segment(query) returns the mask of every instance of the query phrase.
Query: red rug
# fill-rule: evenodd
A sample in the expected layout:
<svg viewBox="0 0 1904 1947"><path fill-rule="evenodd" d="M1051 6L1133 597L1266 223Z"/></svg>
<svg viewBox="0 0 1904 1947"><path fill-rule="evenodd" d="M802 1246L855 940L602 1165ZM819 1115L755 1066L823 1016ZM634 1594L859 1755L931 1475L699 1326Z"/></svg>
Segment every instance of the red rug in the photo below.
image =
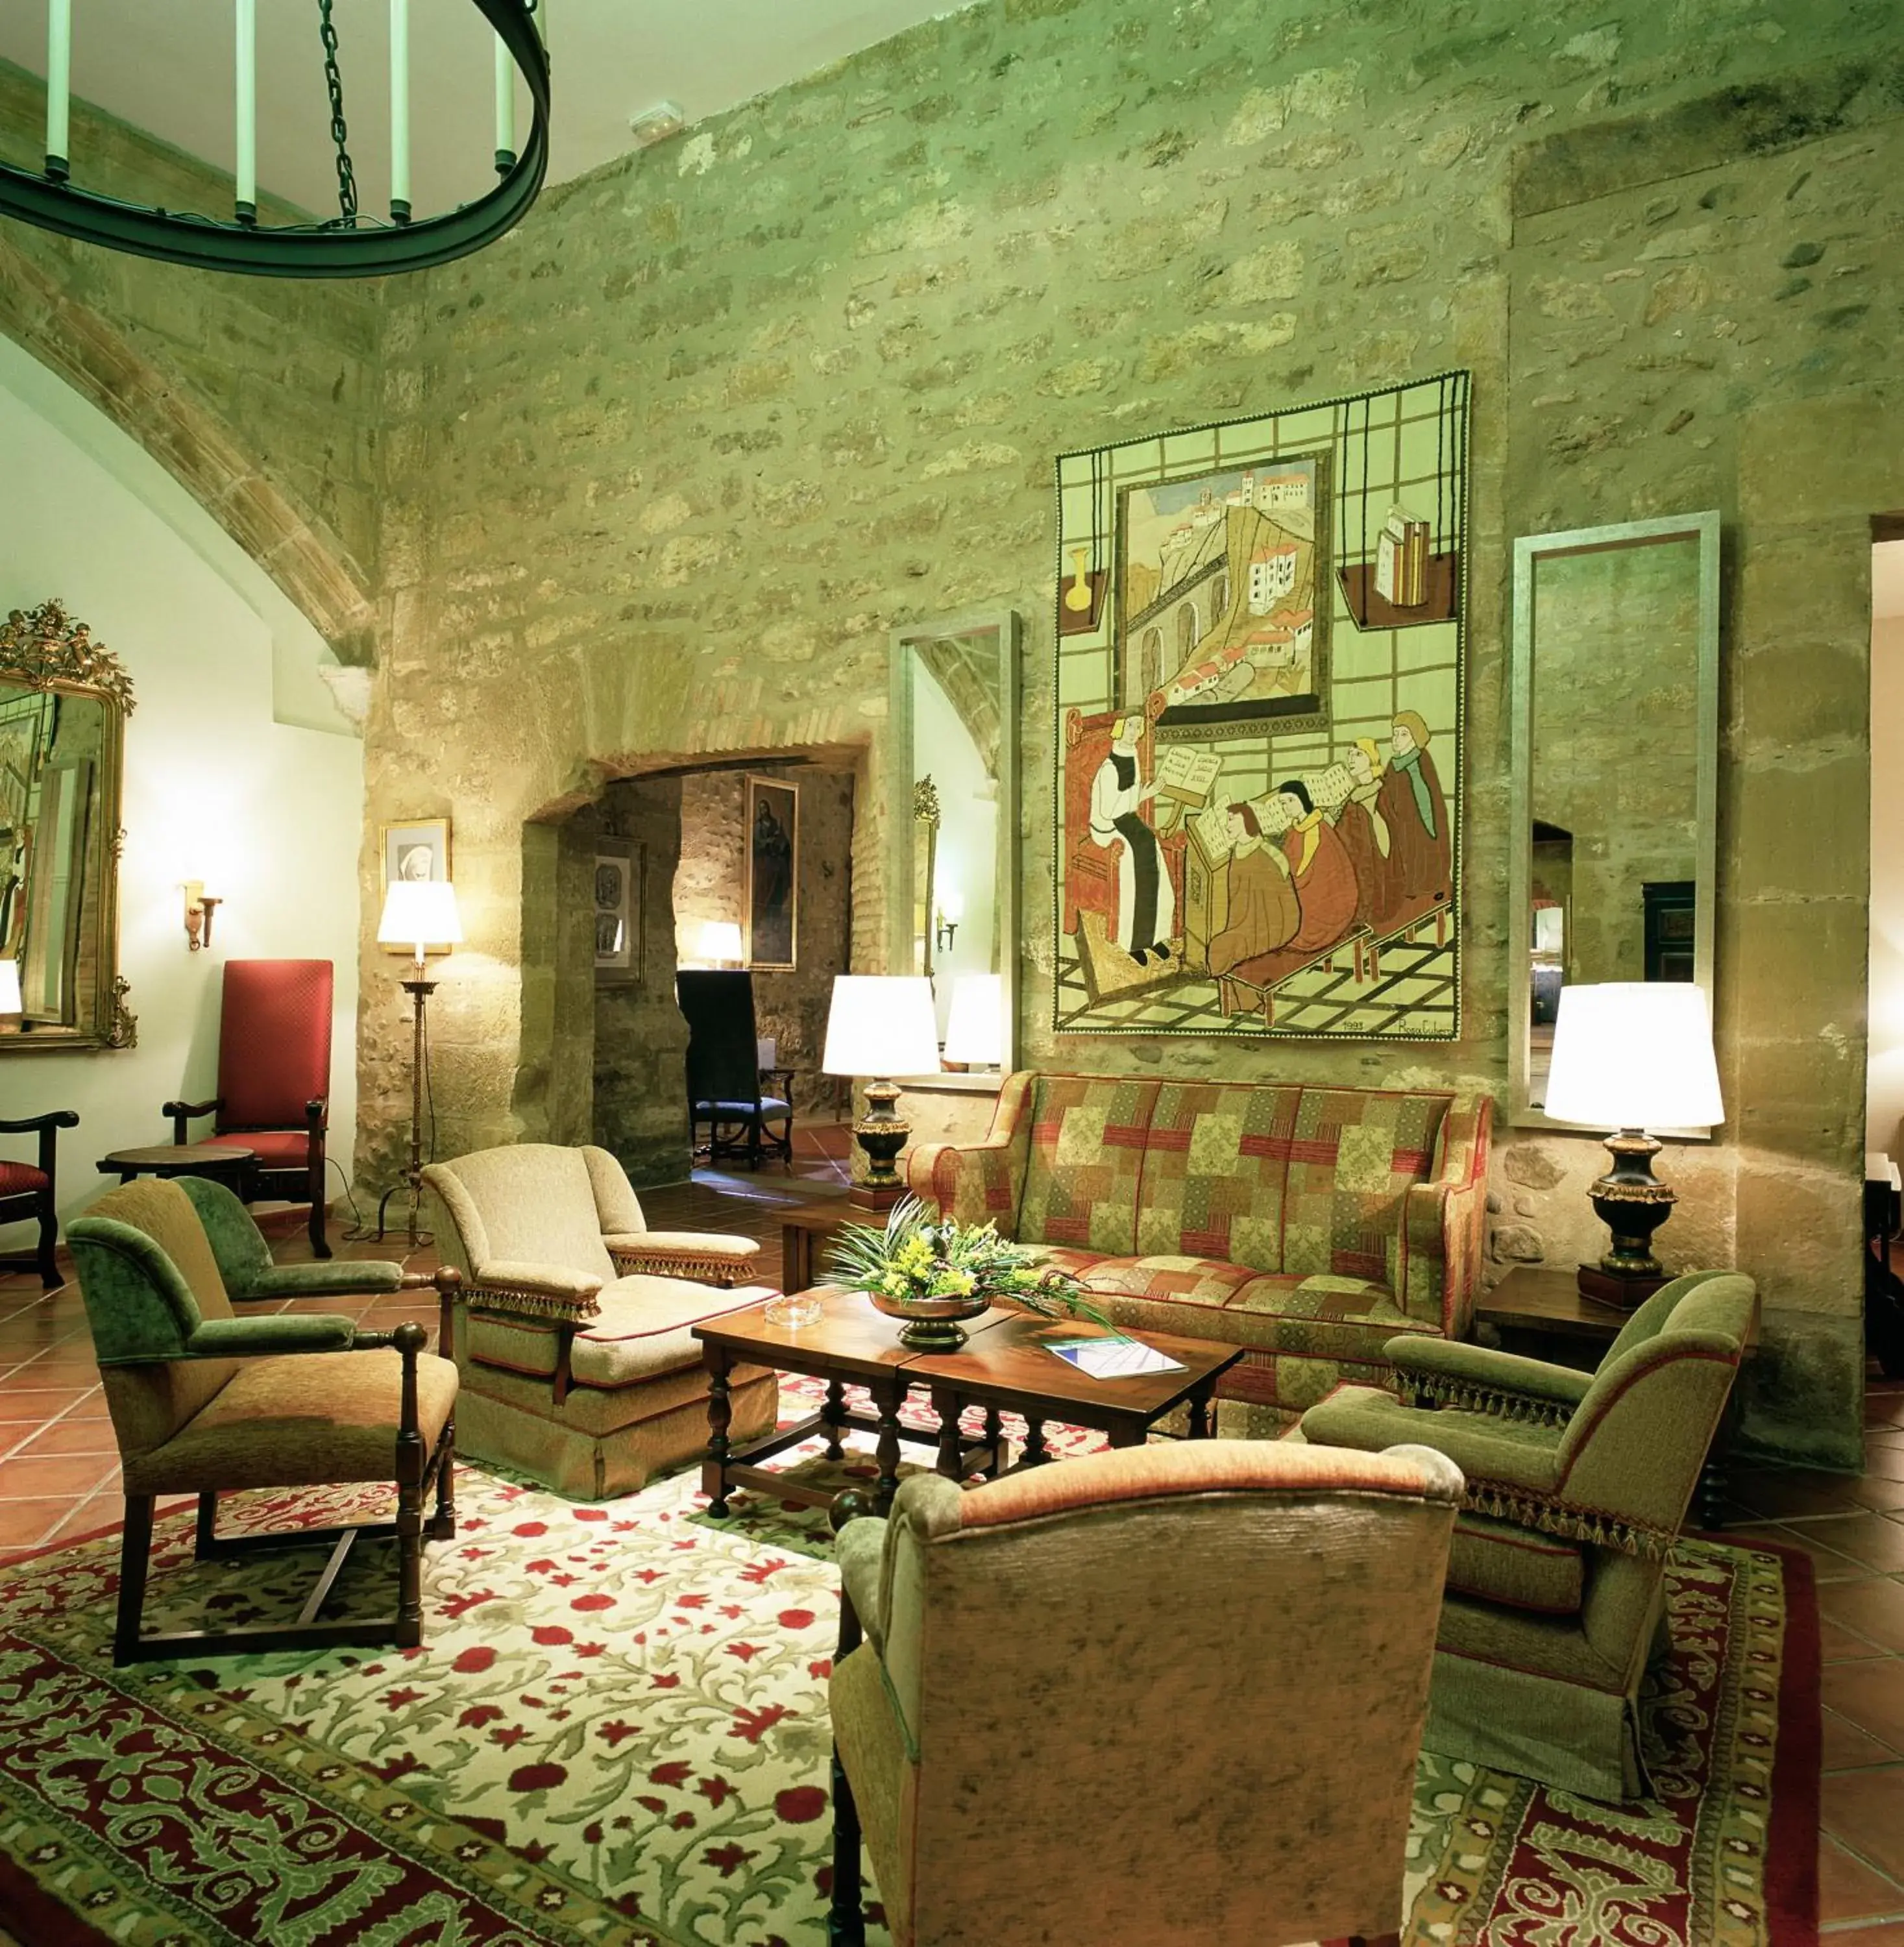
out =
<svg viewBox="0 0 1904 1947"><path fill-rule="evenodd" d="M116 1545L99 1537L26 1561L0 1575L0 1924L29 1947L271 1942L277 1947L791 1947L822 1939L828 1845L826 1679L837 1620L837 1588L819 1515L742 1497L728 1527L707 1523L689 1474L618 1503L584 1508L471 1473L457 1544L432 1550L426 1575L430 1638L423 1650L177 1662L115 1672L109 1659ZM1669 1569L1671 1651L1649 1693L1646 1735L1658 1800L1612 1809L1425 1753L1406 1876L1416 1947L1814 1947L1819 1662L1816 1602L1803 1556L1692 1540ZM189 1519L164 1522L150 1619L184 1615L209 1600L232 1620L296 1601L313 1565L296 1556L234 1567L190 1563ZM239 1518L282 1519L265 1496Z"/></svg>

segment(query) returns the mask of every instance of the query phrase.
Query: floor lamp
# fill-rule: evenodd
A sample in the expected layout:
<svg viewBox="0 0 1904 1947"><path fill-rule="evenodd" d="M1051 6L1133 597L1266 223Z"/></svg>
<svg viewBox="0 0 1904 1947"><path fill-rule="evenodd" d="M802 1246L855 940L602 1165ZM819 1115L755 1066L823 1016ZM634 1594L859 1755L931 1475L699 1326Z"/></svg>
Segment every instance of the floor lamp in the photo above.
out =
<svg viewBox="0 0 1904 1947"><path fill-rule="evenodd" d="M419 1227L422 1169L422 1122L426 1056L426 1011L427 999L436 983L427 977L426 955L432 948L444 952L464 939L453 888L449 881L396 880L389 882L376 935L379 945L412 946L413 956L410 977L401 983L413 1001L412 1112L409 1162L402 1175L410 1195L407 1237L412 1247L427 1240ZM396 1187L393 1186L379 1200L377 1237L384 1237L386 1206Z"/></svg>

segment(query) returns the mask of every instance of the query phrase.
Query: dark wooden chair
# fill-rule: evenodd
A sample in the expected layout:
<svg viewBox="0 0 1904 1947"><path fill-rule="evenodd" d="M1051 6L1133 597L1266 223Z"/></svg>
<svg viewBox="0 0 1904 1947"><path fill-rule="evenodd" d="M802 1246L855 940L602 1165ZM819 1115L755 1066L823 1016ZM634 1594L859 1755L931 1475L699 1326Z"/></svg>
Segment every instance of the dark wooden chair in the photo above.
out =
<svg viewBox="0 0 1904 1947"><path fill-rule="evenodd" d="M80 1118L72 1110L57 1110L18 1120L0 1119L0 1134L38 1134L37 1164L0 1160L0 1224L36 1221L40 1228L37 1250L30 1253L0 1255L0 1269L38 1269L45 1289L52 1290L63 1282L54 1260L57 1235L56 1155L57 1131L77 1126Z"/></svg>
<svg viewBox="0 0 1904 1947"><path fill-rule="evenodd" d="M686 1067L692 1139L698 1148L700 1128L707 1125L709 1161L742 1160L754 1169L769 1151L791 1169L793 1113L790 1097L763 1093L751 974L745 970L683 970L676 974L677 1000L690 1029ZM791 1077L791 1069L776 1069L773 1076Z"/></svg>
<svg viewBox="0 0 1904 1947"><path fill-rule="evenodd" d="M249 1149L255 1154L238 1187L246 1203L268 1198L309 1203L309 1237L315 1255L327 1259L325 1155L332 1035L333 968L329 960L228 961L224 967L216 1096L206 1103L167 1102L162 1110L173 1122L175 1142L187 1144L190 1119L209 1114L216 1117L210 1144Z"/></svg>

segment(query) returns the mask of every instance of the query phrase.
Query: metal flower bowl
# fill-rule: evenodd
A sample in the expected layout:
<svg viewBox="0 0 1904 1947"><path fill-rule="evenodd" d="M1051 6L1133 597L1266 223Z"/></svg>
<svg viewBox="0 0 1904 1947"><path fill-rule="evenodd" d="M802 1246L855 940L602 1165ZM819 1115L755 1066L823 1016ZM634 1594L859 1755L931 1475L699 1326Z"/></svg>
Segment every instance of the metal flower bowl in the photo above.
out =
<svg viewBox="0 0 1904 1947"><path fill-rule="evenodd" d="M978 1317L990 1308L992 1299L979 1290L964 1296L894 1299L868 1290L864 1293L875 1309L885 1315L905 1322L899 1336L901 1344L915 1351L932 1353L956 1352L968 1338L961 1321Z"/></svg>

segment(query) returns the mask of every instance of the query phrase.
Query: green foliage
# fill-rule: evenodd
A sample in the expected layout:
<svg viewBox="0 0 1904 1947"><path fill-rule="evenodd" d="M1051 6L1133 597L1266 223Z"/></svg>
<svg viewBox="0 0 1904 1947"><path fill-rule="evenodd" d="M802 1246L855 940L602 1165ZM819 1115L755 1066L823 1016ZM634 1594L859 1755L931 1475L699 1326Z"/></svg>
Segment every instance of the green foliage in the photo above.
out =
<svg viewBox="0 0 1904 1947"><path fill-rule="evenodd" d="M884 1227L852 1225L837 1234L824 1264L829 1280L848 1289L872 1292L893 1301L977 1296L1011 1304L1046 1317L1080 1316L1107 1326L1110 1320L1085 1295L1073 1275L1040 1263L1037 1249L999 1238L995 1225L972 1226L937 1220L921 1199L909 1196L893 1207Z"/></svg>

